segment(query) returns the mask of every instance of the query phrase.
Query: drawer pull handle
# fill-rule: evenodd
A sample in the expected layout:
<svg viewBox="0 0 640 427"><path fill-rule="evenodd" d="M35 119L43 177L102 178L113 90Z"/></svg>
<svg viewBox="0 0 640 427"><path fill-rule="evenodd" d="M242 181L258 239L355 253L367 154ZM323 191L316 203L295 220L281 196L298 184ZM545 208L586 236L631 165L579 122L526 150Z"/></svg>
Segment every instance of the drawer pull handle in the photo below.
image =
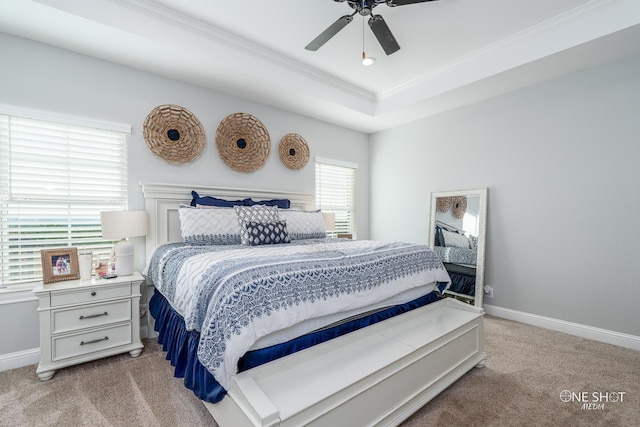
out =
<svg viewBox="0 0 640 427"><path fill-rule="evenodd" d="M82 315L78 318L81 320L85 319L94 318L102 316L107 316L108 314L109 313L105 311L104 313L95 314L91 315L87 315L87 316Z"/></svg>
<svg viewBox="0 0 640 427"><path fill-rule="evenodd" d="M80 345L84 345L96 343L103 341L107 341L109 339L108 336L106 336L103 338L97 339L89 341L81 341Z"/></svg>
<svg viewBox="0 0 640 427"><path fill-rule="evenodd" d="M92 296L96 296L96 292L94 291L92 291L90 295Z"/></svg>

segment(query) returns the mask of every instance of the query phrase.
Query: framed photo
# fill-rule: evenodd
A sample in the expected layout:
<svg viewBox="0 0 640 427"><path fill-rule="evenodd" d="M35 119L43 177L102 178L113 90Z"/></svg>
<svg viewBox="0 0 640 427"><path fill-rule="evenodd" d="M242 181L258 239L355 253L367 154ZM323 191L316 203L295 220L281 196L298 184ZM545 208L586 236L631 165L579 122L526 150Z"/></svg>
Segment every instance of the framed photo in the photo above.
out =
<svg viewBox="0 0 640 427"><path fill-rule="evenodd" d="M45 249L41 250L41 257L43 276L43 283L46 284L68 280L75 280L79 279L78 253L76 247L63 247L65 248Z"/></svg>

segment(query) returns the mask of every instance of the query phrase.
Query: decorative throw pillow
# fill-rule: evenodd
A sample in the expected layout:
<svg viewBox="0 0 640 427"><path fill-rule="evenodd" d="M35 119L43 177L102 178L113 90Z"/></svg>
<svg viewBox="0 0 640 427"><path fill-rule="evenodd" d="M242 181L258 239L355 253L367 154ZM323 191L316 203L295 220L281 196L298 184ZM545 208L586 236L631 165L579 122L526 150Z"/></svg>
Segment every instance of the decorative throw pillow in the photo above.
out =
<svg viewBox="0 0 640 427"><path fill-rule="evenodd" d="M321 210L311 211L289 210L280 210L279 215L280 219L286 222L289 235L292 240L296 240L318 238L326 238L326 231L324 221Z"/></svg>
<svg viewBox="0 0 640 427"><path fill-rule="evenodd" d="M207 206L226 207L241 206L245 204L245 200L249 200L251 199L240 200L236 200L232 201L209 196L200 197L196 190L191 192L192 197L191 206L195 206L200 205Z"/></svg>
<svg viewBox="0 0 640 427"><path fill-rule="evenodd" d="M264 200L256 201L251 198L243 200L245 206L261 205L272 206L276 206L281 209L289 209L291 203L289 199L278 199Z"/></svg>
<svg viewBox="0 0 640 427"><path fill-rule="evenodd" d="M444 247L445 245L444 238L442 234L442 227L436 225L435 230L434 246L439 246Z"/></svg>
<svg viewBox="0 0 640 427"><path fill-rule="evenodd" d="M178 209L179 214L182 239L187 243L203 245L222 244L240 244L241 240L241 230L235 210L231 208L224 208L210 207L207 209L202 209L186 206L182 206Z"/></svg>
<svg viewBox="0 0 640 427"><path fill-rule="evenodd" d="M275 222L270 222L266 223L260 222L246 222L246 227L248 235L248 245L253 246L271 244L290 243L290 239L288 235L285 222L281 221L277 221Z"/></svg>
<svg viewBox="0 0 640 427"><path fill-rule="evenodd" d="M470 246L469 241L466 236L456 233L448 231L443 229L442 232L444 238L445 246L450 247L454 247L469 248Z"/></svg>
<svg viewBox="0 0 640 427"><path fill-rule="evenodd" d="M279 219L278 212L278 208L274 206L257 205L253 206L233 206L237 215L237 220L240 226L241 236L241 244L245 245L249 245L249 236L246 224L250 222L259 223L276 223Z"/></svg>
<svg viewBox="0 0 640 427"><path fill-rule="evenodd" d="M477 244L478 240L477 236L470 235L469 237L470 247L472 249L477 250Z"/></svg>

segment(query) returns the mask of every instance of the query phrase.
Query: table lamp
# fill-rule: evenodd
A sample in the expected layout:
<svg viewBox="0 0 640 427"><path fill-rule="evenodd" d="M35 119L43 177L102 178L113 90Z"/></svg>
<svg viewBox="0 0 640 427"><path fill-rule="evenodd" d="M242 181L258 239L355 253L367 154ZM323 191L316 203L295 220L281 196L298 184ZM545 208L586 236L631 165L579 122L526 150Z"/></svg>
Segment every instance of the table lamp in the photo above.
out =
<svg viewBox="0 0 640 427"><path fill-rule="evenodd" d="M134 270L134 245L125 239L131 237L146 236L148 232L147 212L143 210L138 210L134 211L111 211L101 212L102 238L112 240L120 239L114 246L112 253L112 258L115 262L115 274L121 276L125 276L133 274Z"/></svg>
<svg viewBox="0 0 640 427"><path fill-rule="evenodd" d="M327 232L335 230L335 223L336 217L335 213L327 213L323 212L322 214L325 227L325 229Z"/></svg>

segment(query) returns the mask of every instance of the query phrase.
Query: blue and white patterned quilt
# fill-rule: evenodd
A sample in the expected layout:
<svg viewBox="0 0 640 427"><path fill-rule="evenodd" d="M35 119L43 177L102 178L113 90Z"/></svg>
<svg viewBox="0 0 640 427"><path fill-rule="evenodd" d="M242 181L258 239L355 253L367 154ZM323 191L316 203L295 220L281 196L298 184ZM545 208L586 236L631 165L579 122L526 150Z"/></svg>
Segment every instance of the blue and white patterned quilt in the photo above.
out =
<svg viewBox="0 0 640 427"><path fill-rule="evenodd" d="M402 243L329 239L311 239L284 244L249 247L239 245L227 246L198 246L181 243L166 244L157 248L149 264L148 275L156 287L183 318L187 329L200 332L198 358L224 388L228 389L239 359L261 337L293 326L303 321L372 305L406 291L434 282L451 282L437 255L426 246Z"/></svg>

